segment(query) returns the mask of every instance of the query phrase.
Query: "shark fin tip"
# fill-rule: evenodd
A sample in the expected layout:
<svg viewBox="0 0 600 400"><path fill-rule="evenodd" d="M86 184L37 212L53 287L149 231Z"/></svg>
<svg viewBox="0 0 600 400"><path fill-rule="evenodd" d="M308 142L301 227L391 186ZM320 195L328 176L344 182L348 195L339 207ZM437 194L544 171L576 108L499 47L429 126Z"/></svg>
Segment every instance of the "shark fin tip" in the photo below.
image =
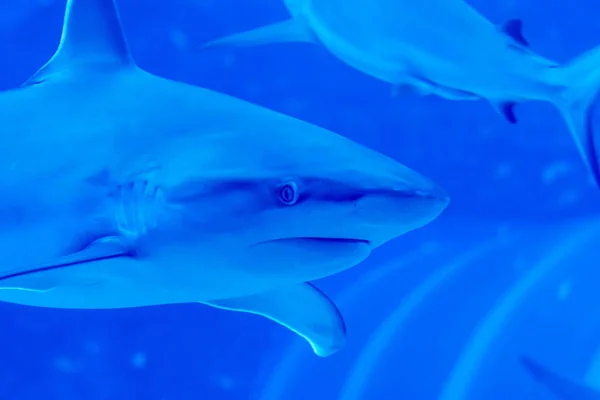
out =
<svg viewBox="0 0 600 400"><path fill-rule="evenodd" d="M343 318L336 305L320 290L310 283L302 283L271 291L243 297L206 302L203 303L215 307L261 315L276 322L294 332L306 340L310 345L314 353L320 357L327 357L337 352L343 348L346 342L346 328Z"/></svg>

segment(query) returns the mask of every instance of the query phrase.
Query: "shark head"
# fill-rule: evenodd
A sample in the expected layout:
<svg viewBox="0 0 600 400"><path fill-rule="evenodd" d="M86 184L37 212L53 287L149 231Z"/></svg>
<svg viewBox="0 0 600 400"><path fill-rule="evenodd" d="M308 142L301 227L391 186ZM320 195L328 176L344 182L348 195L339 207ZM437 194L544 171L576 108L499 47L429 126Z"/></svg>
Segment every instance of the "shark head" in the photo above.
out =
<svg viewBox="0 0 600 400"><path fill-rule="evenodd" d="M390 158L371 150L341 136L298 120L286 117L276 129L263 128L257 119L254 127L202 136L197 147L184 140L171 152L178 155L178 171L170 170L167 176L178 176L177 182L157 185L163 188L165 202L176 206L180 217L167 219L181 221L174 230L167 230L159 238L148 243L148 255L171 238L187 237L190 248L176 250L180 254L191 254L205 243L220 249L222 264L250 263L259 269L303 281L330 275L355 265L368 256L373 249L390 240L430 222L440 214L448 204L448 195L429 179ZM206 152L194 150L199 148L211 149ZM223 257L233 258L226 262Z"/></svg>

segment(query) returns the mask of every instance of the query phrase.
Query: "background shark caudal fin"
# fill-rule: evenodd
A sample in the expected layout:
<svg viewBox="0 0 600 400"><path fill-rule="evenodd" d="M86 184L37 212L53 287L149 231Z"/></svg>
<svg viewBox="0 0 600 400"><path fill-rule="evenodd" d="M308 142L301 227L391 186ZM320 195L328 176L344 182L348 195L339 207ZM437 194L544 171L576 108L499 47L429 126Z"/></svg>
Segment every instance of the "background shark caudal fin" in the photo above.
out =
<svg viewBox="0 0 600 400"><path fill-rule="evenodd" d="M301 19L289 19L284 21L268 25L244 32L231 35L211 41L203 45L203 47L221 46L222 45L244 46L248 47L275 43L296 42L315 43L316 39L309 27Z"/></svg>
<svg viewBox="0 0 600 400"><path fill-rule="evenodd" d="M50 60L33 75L23 86L39 83L46 80L52 75L68 73L87 72L94 70L121 68L125 66L134 64L127 46L114 0L68 0L63 25L62 35L58 48Z"/></svg>
<svg viewBox="0 0 600 400"><path fill-rule="evenodd" d="M301 283L293 286L254 295L236 298L213 301L202 303L218 308L261 315L278 323L288 328L307 340L317 355L322 357L326 357L335 353L345 345L346 339L345 323L339 311L333 302L317 288L309 283Z"/></svg>
<svg viewBox="0 0 600 400"><path fill-rule="evenodd" d="M556 395L558 399L573 400L600 400L600 393L584 385L566 378L560 375L530 358L525 356L521 356L520 361L521 363L532 378L547 388Z"/></svg>
<svg viewBox="0 0 600 400"><path fill-rule="evenodd" d="M578 149L592 174L596 183L600 188L600 168L597 145L592 122L592 113L594 104L600 92L600 46L585 53L563 66L551 70L553 83L565 88L554 102L563 115L574 138Z"/></svg>

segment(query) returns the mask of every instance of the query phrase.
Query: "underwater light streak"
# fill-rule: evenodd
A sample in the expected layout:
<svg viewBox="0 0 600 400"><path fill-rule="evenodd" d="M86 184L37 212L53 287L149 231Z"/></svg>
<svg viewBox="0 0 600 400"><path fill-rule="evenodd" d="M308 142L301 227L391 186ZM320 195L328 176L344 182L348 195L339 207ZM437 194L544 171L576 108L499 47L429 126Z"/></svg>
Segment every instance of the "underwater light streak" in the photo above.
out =
<svg viewBox="0 0 600 400"><path fill-rule="evenodd" d="M340 400L354 400L366 398L363 392L366 387L380 357L389 345L391 341L398 333L402 326L425 299L442 285L450 277L465 267L470 265L485 254L499 249L508 244L506 238L502 237L465 252L454 261L439 268L428 277L415 289L402 299L401 303L386 319L373 334L350 372L339 397Z"/></svg>
<svg viewBox="0 0 600 400"><path fill-rule="evenodd" d="M500 298L495 307L491 310L474 331L471 340L466 344L465 348L456 363L438 400L447 400L466 399L473 380L477 376L473 371L478 371L490 346L498 335L511 313L515 311L524 296L547 274L560 264L563 259L591 240L597 238L600 233L600 226L596 223L588 223L579 230L561 237L563 241L561 246L554 246L555 250L547 255L510 289Z"/></svg>

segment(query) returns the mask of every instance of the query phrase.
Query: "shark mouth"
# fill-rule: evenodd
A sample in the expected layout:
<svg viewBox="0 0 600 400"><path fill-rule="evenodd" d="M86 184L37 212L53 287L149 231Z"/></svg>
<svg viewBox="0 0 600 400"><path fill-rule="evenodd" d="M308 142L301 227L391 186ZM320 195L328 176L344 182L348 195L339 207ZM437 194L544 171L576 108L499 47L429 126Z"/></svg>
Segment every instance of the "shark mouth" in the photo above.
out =
<svg viewBox="0 0 600 400"><path fill-rule="evenodd" d="M369 241L361 239L343 238L336 238L316 237L299 237L294 239L311 240L324 242L343 243L360 243L369 244Z"/></svg>
<svg viewBox="0 0 600 400"><path fill-rule="evenodd" d="M268 243L282 242L293 241L302 241L309 242L311 241L325 243L340 243L355 244L363 244L370 245L370 241L362 239L342 238L320 237L291 237L287 238L282 238L265 241L257 243L257 245Z"/></svg>
<svg viewBox="0 0 600 400"><path fill-rule="evenodd" d="M253 255L258 259L264 258L270 260L275 259L279 262L283 262L291 268L309 280L330 275L351 267L361 262L370 255L373 248L369 241L361 239L322 237L290 237L264 241L253 246ZM308 273L306 265L311 265L307 268L314 272Z"/></svg>

